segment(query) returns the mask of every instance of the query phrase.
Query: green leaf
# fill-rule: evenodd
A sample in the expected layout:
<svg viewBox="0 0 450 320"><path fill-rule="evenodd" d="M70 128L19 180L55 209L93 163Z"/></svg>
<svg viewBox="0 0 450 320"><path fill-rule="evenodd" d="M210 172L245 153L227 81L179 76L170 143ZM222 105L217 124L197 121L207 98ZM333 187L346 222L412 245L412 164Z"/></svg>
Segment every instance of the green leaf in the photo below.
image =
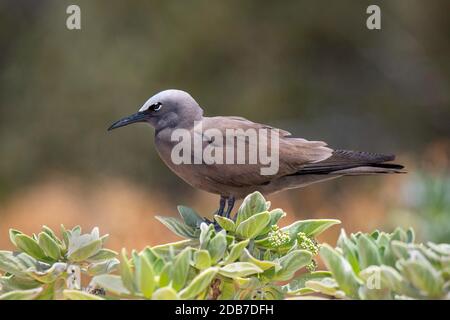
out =
<svg viewBox="0 0 450 320"><path fill-rule="evenodd" d="M276 244L267 236L261 239L253 241L257 247L268 249L274 249L277 251L282 251L279 249L285 249L286 246L288 249L293 247L292 242L293 241L290 241L281 247ZM287 250L283 250L284 253Z"/></svg>
<svg viewBox="0 0 450 320"><path fill-rule="evenodd" d="M341 229L341 233L339 238L338 241L338 246L342 249L343 253L344 256L351 265L355 273L358 274L360 270L360 267L358 259L358 251L357 247L347 236L344 230L345 229Z"/></svg>
<svg viewBox="0 0 450 320"><path fill-rule="evenodd" d="M43 290L42 291L36 299L37 300L52 300L61 299L61 295L62 293L64 280L63 279L59 279L59 281L43 286Z"/></svg>
<svg viewBox="0 0 450 320"><path fill-rule="evenodd" d="M91 232L91 234L90 234L92 239L99 239L100 237L99 229L98 227L94 227ZM107 234L106 236L108 236Z"/></svg>
<svg viewBox="0 0 450 320"><path fill-rule="evenodd" d="M405 242L407 241L408 237L406 233L402 228L398 227L394 230L394 231L391 236L391 240L395 240Z"/></svg>
<svg viewBox="0 0 450 320"><path fill-rule="evenodd" d="M41 248L45 253L46 255L54 260L58 260L61 256L61 252L59 247L56 241L50 236L47 233L41 232L38 237L38 243Z"/></svg>
<svg viewBox="0 0 450 320"><path fill-rule="evenodd" d="M121 295L130 295L130 292L123 284L121 277L117 275L103 274L104 275L95 276L92 281L92 283L98 287L102 288L106 291L111 293L111 294L123 296Z"/></svg>
<svg viewBox="0 0 450 320"><path fill-rule="evenodd" d="M364 300L386 300L390 299L397 298L397 296L392 296L391 291L388 289L370 289L366 286L363 286L359 288L358 293L359 299Z"/></svg>
<svg viewBox="0 0 450 320"><path fill-rule="evenodd" d="M18 248L22 251L39 260L43 260L46 261L47 259L46 255L39 245L35 240L28 236L24 234L16 234L15 238L14 239Z"/></svg>
<svg viewBox="0 0 450 320"><path fill-rule="evenodd" d="M392 251L397 258L399 259L404 258L402 259L407 259L409 256L408 246L406 243L399 241L395 241L395 240L391 242L391 247Z"/></svg>
<svg viewBox="0 0 450 320"><path fill-rule="evenodd" d="M332 226L336 224L340 224L340 221L335 219L312 219L308 220L297 221L292 224L281 229L283 231L288 233L292 239L296 238L298 233L301 232L305 233L309 237L314 237L320 234L327 229Z"/></svg>
<svg viewBox="0 0 450 320"><path fill-rule="evenodd" d="M255 298L255 299L264 300L281 300L284 298L284 294L280 287L275 285L267 285L262 288L262 290L257 291Z"/></svg>
<svg viewBox="0 0 450 320"><path fill-rule="evenodd" d="M281 209L275 209L269 212L270 216L270 221L266 227L262 230L260 234L264 235L271 231L271 226L276 225L279 221L282 218L286 216L286 213Z"/></svg>
<svg viewBox="0 0 450 320"><path fill-rule="evenodd" d="M226 235L227 246L231 246L235 241L236 240L234 236L235 235L227 234Z"/></svg>
<svg viewBox="0 0 450 320"><path fill-rule="evenodd" d="M141 291L145 298L151 298L153 294L156 285L155 278L155 274L152 266L145 255L141 255L140 257L139 280L140 291Z"/></svg>
<svg viewBox="0 0 450 320"><path fill-rule="evenodd" d="M120 257L120 272L123 284L132 294L134 294L136 290L134 282L133 272L132 272L130 264L125 249L122 249Z"/></svg>
<svg viewBox="0 0 450 320"><path fill-rule="evenodd" d="M160 273L159 280L159 285L160 287L164 287L170 284L172 277L173 262L169 262L167 263L166 263Z"/></svg>
<svg viewBox="0 0 450 320"><path fill-rule="evenodd" d="M71 231L65 229L64 225L61 224L61 231L63 238L63 242L66 250L69 246L69 238L71 235Z"/></svg>
<svg viewBox="0 0 450 320"><path fill-rule="evenodd" d="M304 287L302 288L300 288L294 292L287 292L288 295L293 295L297 297L294 299L303 299L298 297L301 296L312 294L317 292L316 291L310 288ZM307 296L307 299L316 299L316 297L313 297ZM317 297L317 299L322 299L318 297ZM289 298L288 299L289 301Z"/></svg>
<svg viewBox="0 0 450 320"><path fill-rule="evenodd" d="M357 277L348 261L341 255L335 250L328 245L324 243L320 248L319 252L321 257L325 264L328 270L330 270L333 275L333 278L338 282L339 286L345 293L348 297L356 298L358 293L359 288L362 284L361 280Z"/></svg>
<svg viewBox="0 0 450 320"><path fill-rule="evenodd" d="M186 224L187 225L194 228L199 228L200 224L205 221L194 211L194 210L188 207L179 205L177 208L178 208L179 213L183 219Z"/></svg>
<svg viewBox="0 0 450 320"><path fill-rule="evenodd" d="M294 250L279 259L279 264L281 265L281 269L276 272L274 279L279 281L283 281L291 279L298 270L304 267L310 263L312 259L312 255L309 251L305 250Z"/></svg>
<svg viewBox="0 0 450 320"><path fill-rule="evenodd" d="M214 228L213 224L209 224L203 223L200 226L200 233L199 237L200 245L200 249L206 249L209 242L214 232Z"/></svg>
<svg viewBox="0 0 450 320"><path fill-rule="evenodd" d="M261 193L257 191L245 197L242 204L238 210L237 215L236 225L239 225L242 221L246 220L252 216L256 214L267 210L269 204L265 200Z"/></svg>
<svg viewBox="0 0 450 320"><path fill-rule="evenodd" d="M98 253L102 246L102 241L100 239L89 242L86 245L78 246L78 244L74 244L72 247L72 241L69 245L68 258L70 261L77 262L84 261ZM73 236L71 239L75 239Z"/></svg>
<svg viewBox="0 0 450 320"><path fill-rule="evenodd" d="M433 265L439 268L440 268L442 260L442 258L439 254L422 244L417 244L419 245L415 245L416 249L420 252L421 252L424 257ZM411 243L410 246L412 245Z"/></svg>
<svg viewBox="0 0 450 320"><path fill-rule="evenodd" d="M443 289L444 281L439 271L435 270L429 262L425 260L410 260L406 261L401 261L401 268L405 277L417 288L421 290L426 293L428 297L433 298L439 298L443 293Z"/></svg>
<svg viewBox="0 0 450 320"><path fill-rule="evenodd" d="M187 247L195 247L199 245L199 240L197 239L189 239L187 240L183 240L175 242L163 244L164 245L159 245L152 247L153 252L163 258L166 257L170 257L172 254L176 254L180 252Z"/></svg>
<svg viewBox="0 0 450 320"><path fill-rule="evenodd" d="M172 276L172 287L177 291L181 290L184 286L186 282L188 275L190 265L191 255L191 248L186 248L180 253L176 256L174 262L174 266Z"/></svg>
<svg viewBox="0 0 450 320"><path fill-rule="evenodd" d="M387 266L395 267L395 266L397 259L394 255L392 248L390 243L389 242L387 246L382 248L382 260L384 265L389 265Z"/></svg>
<svg viewBox="0 0 450 320"><path fill-rule="evenodd" d="M233 281L225 278L221 279L220 291L221 293L218 299L221 300L233 300L236 293L236 289L235 285Z"/></svg>
<svg viewBox="0 0 450 320"><path fill-rule="evenodd" d="M275 262L271 261L261 260L254 258L247 249L244 249L241 255L240 260L242 262L249 262L257 266L263 270L263 271L267 270L271 268L279 267L280 265Z"/></svg>
<svg viewBox="0 0 450 320"><path fill-rule="evenodd" d="M10 241L14 244L12 245L17 246L16 242L15 241L15 236L19 234L22 234L22 232L18 230L13 229L9 229L9 233Z"/></svg>
<svg viewBox="0 0 450 320"><path fill-rule="evenodd" d="M92 263L88 265L87 270L88 275L93 276L99 275L102 274L110 273L116 270L118 265L119 265L119 260L115 258L114 258L107 260L103 260L99 262L96 263Z"/></svg>
<svg viewBox="0 0 450 320"><path fill-rule="evenodd" d="M411 228L409 228L406 232L407 239L406 240L407 243L414 243L415 238L415 234L413 229Z"/></svg>
<svg viewBox="0 0 450 320"><path fill-rule="evenodd" d="M75 226L71 231L71 233L73 236L77 236L77 237L81 235L81 231L82 231L81 227L79 225Z"/></svg>
<svg viewBox="0 0 450 320"><path fill-rule="evenodd" d="M44 288L40 287L38 288L27 290L17 290L13 291L0 295L0 300L32 300L38 297L41 292L42 292L43 289Z"/></svg>
<svg viewBox="0 0 450 320"><path fill-rule="evenodd" d="M253 276L248 278L238 277L234 278L233 281L237 284L240 289L251 290L253 290L261 287L263 283L257 278L257 277Z"/></svg>
<svg viewBox="0 0 450 320"><path fill-rule="evenodd" d="M102 245L105 245L106 242L109 238L109 234L106 234L100 237L101 242L102 240Z"/></svg>
<svg viewBox="0 0 450 320"><path fill-rule="evenodd" d="M317 271L309 273L304 273L300 275L291 281L286 285L282 288L285 289L287 293L292 295L303 294L304 292L306 281L313 280L318 280L332 276L331 272L327 271Z"/></svg>
<svg viewBox="0 0 450 320"><path fill-rule="evenodd" d="M331 295L337 298L343 298L345 297L345 293L343 291L339 290L339 287L336 281L332 278L321 278L323 279L315 280L310 280L305 283L306 287L320 293L328 295Z"/></svg>
<svg viewBox="0 0 450 320"><path fill-rule="evenodd" d="M24 265L24 263L18 259L19 258L12 253L13 252L7 251L0 251L0 270L4 272L13 274L22 277L26 277L26 276L25 272L28 267L28 265Z"/></svg>
<svg viewBox="0 0 450 320"><path fill-rule="evenodd" d="M53 231L53 230L48 227L44 225L42 228L42 231L51 237L58 245L62 245L62 243L61 241L56 235Z"/></svg>
<svg viewBox="0 0 450 320"><path fill-rule="evenodd" d="M177 300L180 298L179 297L177 293L173 288L169 287L162 287L164 288L160 288L153 293L152 298L154 300Z"/></svg>
<svg viewBox="0 0 450 320"><path fill-rule="evenodd" d="M199 234L199 233L198 229L196 229L184 223L180 220L176 218L172 217L168 217L156 216L155 218L161 222L163 224L170 230L177 235L184 238L189 238L194 239L198 238Z"/></svg>
<svg viewBox="0 0 450 320"><path fill-rule="evenodd" d="M87 259L90 262L98 262L115 258L118 254L114 251L109 249L103 248L96 253L96 254L92 256Z"/></svg>
<svg viewBox="0 0 450 320"><path fill-rule="evenodd" d="M211 258L209 252L206 250L198 250L194 252L194 259L193 257L194 262L194 266L198 269L202 270L210 267L211 265Z"/></svg>
<svg viewBox="0 0 450 320"><path fill-rule="evenodd" d="M14 275L10 275L8 276L1 276L0 279L0 284L1 290L5 292L17 290L26 290L35 288L42 285L43 284L33 279L21 277L18 277Z"/></svg>
<svg viewBox="0 0 450 320"><path fill-rule="evenodd" d="M226 264L231 263L237 260L241 255L243 251L247 246L248 245L250 240L248 239L246 239L231 246L231 248L230 252L226 258L224 262Z"/></svg>
<svg viewBox="0 0 450 320"><path fill-rule="evenodd" d="M133 282L136 292L140 292L140 279L139 281L141 263L140 262L140 257L138 253L135 249L132 249L131 253L131 257L129 261L129 265L130 265L133 276Z"/></svg>
<svg viewBox="0 0 450 320"><path fill-rule="evenodd" d="M57 278L61 277L66 270L67 268L67 264L65 263L60 263L58 262L53 264L50 268L42 270L38 270L34 267L30 268L27 270L27 274L31 277L41 282L46 283L50 283L54 282Z"/></svg>
<svg viewBox="0 0 450 320"><path fill-rule="evenodd" d="M245 277L254 274L263 272L263 270L254 264L249 262L236 262L234 263L228 264L220 268L219 273L224 276L231 278L241 277Z"/></svg>
<svg viewBox="0 0 450 320"><path fill-rule="evenodd" d="M274 260L274 252L273 252L270 250L265 250L264 254L263 255L263 259L268 260Z"/></svg>
<svg viewBox="0 0 450 320"><path fill-rule="evenodd" d="M236 234L244 238L251 239L257 237L261 232L268 224L270 221L270 215L268 211L259 213L258 213L239 223L236 229Z"/></svg>
<svg viewBox="0 0 450 320"><path fill-rule="evenodd" d="M379 254L378 249L373 239L364 234L363 234L358 238L357 245L358 245L359 261L361 268L364 269L372 265L381 265L381 259Z"/></svg>
<svg viewBox="0 0 450 320"><path fill-rule="evenodd" d="M211 257L212 263L216 263L218 261L223 257L225 252L227 248L226 233L222 229L222 231L216 234L210 241L207 247Z"/></svg>
<svg viewBox="0 0 450 320"><path fill-rule="evenodd" d="M228 218L221 216L217 215L213 215L215 220L219 225L221 227L225 230L230 232L234 232L236 227L234 221Z"/></svg>
<svg viewBox="0 0 450 320"><path fill-rule="evenodd" d="M161 258L158 253L156 253L151 247L147 247L142 250L141 254L146 256L148 260L151 264L154 264L157 260L161 259ZM188 239L187 241L189 241Z"/></svg>
<svg viewBox="0 0 450 320"><path fill-rule="evenodd" d="M377 240L380 234L380 231L378 230L374 230L370 235L370 236L373 240Z"/></svg>
<svg viewBox="0 0 450 320"><path fill-rule="evenodd" d="M27 268L34 267L38 266L41 269L45 269L50 267L50 265L46 263L39 261L36 259L25 253L21 252L19 253L13 253L14 258L15 258L19 261L21 265Z"/></svg>
<svg viewBox="0 0 450 320"><path fill-rule="evenodd" d="M450 256L450 244L443 243L441 244L436 244L432 242L428 242L427 244L429 248L430 248L437 253L441 255L448 256Z"/></svg>
<svg viewBox="0 0 450 320"><path fill-rule="evenodd" d="M361 236L362 232L358 232L356 233L352 233L350 236L351 240L355 243L356 243L358 238Z"/></svg>
<svg viewBox="0 0 450 320"><path fill-rule="evenodd" d="M377 238L375 242L377 246L377 247L381 248L383 247L387 247L389 246L390 238L386 233L382 232L381 232L378 238Z"/></svg>
<svg viewBox="0 0 450 320"><path fill-rule="evenodd" d="M180 292L180 297L184 299L191 299L197 296L208 287L218 272L218 268L212 267L204 270L193 279L187 287Z"/></svg>
<svg viewBox="0 0 450 320"><path fill-rule="evenodd" d="M382 265L380 266L371 266L361 271L359 275L364 281L367 287L372 278L376 282L378 276L380 288L376 288L377 283L373 283L369 285L377 289L388 289L393 291L397 293L407 293L403 291L404 286L404 282L403 278L399 272L395 269L389 266Z"/></svg>
<svg viewBox="0 0 450 320"><path fill-rule="evenodd" d="M97 295L91 294L83 291L77 290L73 290L65 289L63 292L64 299L65 298L71 300L104 300L103 298Z"/></svg>

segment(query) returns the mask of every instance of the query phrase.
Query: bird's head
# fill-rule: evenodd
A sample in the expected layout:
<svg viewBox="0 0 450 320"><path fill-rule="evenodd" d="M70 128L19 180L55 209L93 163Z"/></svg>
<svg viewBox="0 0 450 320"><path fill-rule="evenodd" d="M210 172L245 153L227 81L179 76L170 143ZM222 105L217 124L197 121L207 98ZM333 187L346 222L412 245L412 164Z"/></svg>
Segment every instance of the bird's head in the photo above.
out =
<svg viewBox="0 0 450 320"><path fill-rule="evenodd" d="M153 126L157 131L168 127L191 127L195 121L201 120L203 114L203 110L193 98L186 92L180 90L170 89L158 93L148 99L138 111L138 112L114 122L107 130L111 130L131 124L139 122L145 122Z"/></svg>

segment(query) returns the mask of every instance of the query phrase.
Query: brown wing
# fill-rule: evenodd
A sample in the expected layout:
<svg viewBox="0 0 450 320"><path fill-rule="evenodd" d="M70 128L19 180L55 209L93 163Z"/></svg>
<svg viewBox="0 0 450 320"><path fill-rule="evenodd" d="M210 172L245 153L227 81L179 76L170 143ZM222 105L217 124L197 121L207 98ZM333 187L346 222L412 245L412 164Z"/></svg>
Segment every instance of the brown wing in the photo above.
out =
<svg viewBox="0 0 450 320"><path fill-rule="evenodd" d="M201 168L202 174L214 181L221 184L239 187L258 185L264 184L276 178L294 173L301 169L305 164L310 164L324 160L328 158L332 155L333 150L327 147L325 142L317 141L310 141L300 138L293 138L289 132L266 125L252 122L243 118L235 117L215 117L211 118L204 118L202 125L203 139L204 137L203 147L212 149L217 148L222 149L222 164L213 163ZM262 162L259 156L259 137L257 134L257 139L253 139L247 134L254 131L257 133L266 131L269 139L268 148L268 155L270 155L278 149L279 169L275 174L265 175L261 174L261 168L268 167L268 164ZM238 150L238 146L242 147L245 146L245 164L236 164ZM278 148L272 146L270 142L270 134L278 130L279 140L279 144ZM250 155L249 150L257 151L258 156L255 163L249 164ZM227 151L229 152L233 149L234 157L231 164L227 164ZM227 135L227 130L235 129L236 138Z"/></svg>

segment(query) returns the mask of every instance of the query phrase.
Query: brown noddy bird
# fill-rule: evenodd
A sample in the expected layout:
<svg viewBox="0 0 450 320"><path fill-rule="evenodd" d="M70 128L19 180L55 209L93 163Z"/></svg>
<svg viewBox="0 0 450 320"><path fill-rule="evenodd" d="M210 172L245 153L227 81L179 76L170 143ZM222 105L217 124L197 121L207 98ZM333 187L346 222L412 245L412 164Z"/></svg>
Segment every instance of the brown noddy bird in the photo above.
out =
<svg viewBox="0 0 450 320"><path fill-rule="evenodd" d="M289 132L266 125L253 122L244 118L228 116L208 117L203 116L203 110L199 105L187 92L172 89L160 92L148 99L138 112L113 123L108 130L139 122L146 122L155 128L155 146L161 158L172 171L192 186L220 196L220 204L217 214L229 217L234 205L235 199L241 199L251 192L258 191L265 195L287 189L303 187L315 183L343 176L394 173L403 173L403 165L387 163L395 159L395 155L343 150L333 150L323 141L309 141L302 138L292 137ZM194 136L198 133L199 122L201 126L201 153L208 145L223 149L223 158L228 147L236 151L232 158L236 160L238 143L226 144L230 139L227 135L227 128L238 131L232 142L241 141L246 147L246 156L250 157L248 151L255 143L246 133L248 129L257 131L263 129L278 130L278 169L275 174L261 175L261 169L264 165L258 160L252 163L227 163L225 157L223 162L212 163L203 159L197 162L199 154L194 151L195 147L185 149L182 153L189 152L188 158L193 161L180 163L173 160L173 150L180 141L172 136L177 130L187 132ZM208 129L214 129L214 137L208 136ZM222 133L223 140L219 141L217 133ZM228 206L225 212L226 201Z"/></svg>

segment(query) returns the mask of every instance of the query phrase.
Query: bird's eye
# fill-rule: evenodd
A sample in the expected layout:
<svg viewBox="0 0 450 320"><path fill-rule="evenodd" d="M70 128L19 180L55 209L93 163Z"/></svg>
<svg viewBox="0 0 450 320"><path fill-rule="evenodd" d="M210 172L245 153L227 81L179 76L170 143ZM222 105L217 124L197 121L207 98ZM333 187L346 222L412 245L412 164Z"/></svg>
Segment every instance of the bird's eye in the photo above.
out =
<svg viewBox="0 0 450 320"><path fill-rule="evenodd" d="M163 104L159 102L157 103L156 103L151 106L151 110L154 111L159 111L161 109L162 105Z"/></svg>

